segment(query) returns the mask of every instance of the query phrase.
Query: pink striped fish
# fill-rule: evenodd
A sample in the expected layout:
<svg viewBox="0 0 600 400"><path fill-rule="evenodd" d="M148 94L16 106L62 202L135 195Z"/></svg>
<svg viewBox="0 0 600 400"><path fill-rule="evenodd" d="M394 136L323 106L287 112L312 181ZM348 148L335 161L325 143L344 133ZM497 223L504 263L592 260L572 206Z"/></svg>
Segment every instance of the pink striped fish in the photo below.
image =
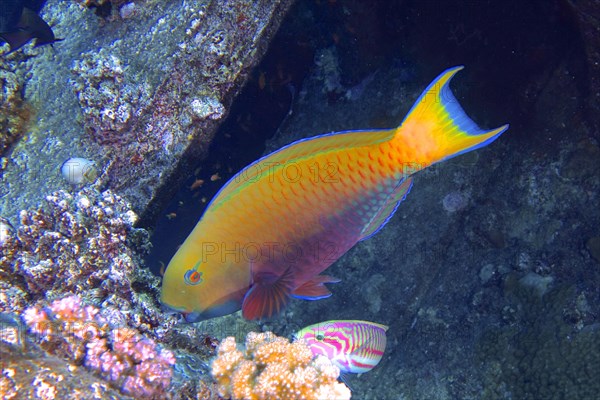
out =
<svg viewBox="0 0 600 400"><path fill-rule="evenodd" d="M368 372L380 362L386 347L386 333L388 326L371 322L358 320L331 320L308 326L297 332L295 336L297 340L303 340L311 349L315 356L322 355L328 358L338 367L342 373L361 373Z"/></svg>

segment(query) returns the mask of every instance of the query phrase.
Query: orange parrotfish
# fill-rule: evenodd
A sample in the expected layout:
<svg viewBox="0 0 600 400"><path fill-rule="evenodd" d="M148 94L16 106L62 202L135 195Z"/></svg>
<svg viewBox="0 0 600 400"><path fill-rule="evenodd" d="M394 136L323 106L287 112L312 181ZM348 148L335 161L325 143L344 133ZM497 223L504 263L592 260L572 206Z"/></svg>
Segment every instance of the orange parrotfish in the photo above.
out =
<svg viewBox="0 0 600 400"><path fill-rule="evenodd" d="M294 142L254 162L230 179L209 204L199 222L171 260L163 276L161 300L166 307L183 313L189 322L225 315L241 309L243 317L251 320L271 317L281 311L292 297L314 300L332 296L324 284L340 281L330 276L320 274L358 242L371 236L385 225L410 190L412 183L411 175L428 166L489 144L507 129L508 124L489 131L480 129L465 113L448 87L451 79L463 66L445 70L425 89L399 127L382 130L350 131L326 134Z"/></svg>
<svg viewBox="0 0 600 400"><path fill-rule="evenodd" d="M344 373L362 373L370 371L379 363L385 351L387 326L367 321L353 320L332 320L310 325L300 330L294 335L296 339L304 341L310 348L314 356L321 355L326 357Z"/></svg>

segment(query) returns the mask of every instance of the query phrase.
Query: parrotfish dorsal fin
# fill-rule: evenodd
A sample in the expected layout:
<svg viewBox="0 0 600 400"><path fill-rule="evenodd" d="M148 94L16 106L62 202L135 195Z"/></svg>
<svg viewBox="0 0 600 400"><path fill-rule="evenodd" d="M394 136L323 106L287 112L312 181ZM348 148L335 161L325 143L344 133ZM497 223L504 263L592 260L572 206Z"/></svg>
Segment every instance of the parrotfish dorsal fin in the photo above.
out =
<svg viewBox="0 0 600 400"><path fill-rule="evenodd" d="M272 317L281 311L289 301L293 282L293 271L290 266L281 276L274 278L269 274L258 274L253 277L253 284L249 291L245 295L242 305L242 314L245 319L249 320L253 320Z"/></svg>
<svg viewBox="0 0 600 400"><path fill-rule="evenodd" d="M365 240L377 233L389 220L393 215L401 202L405 199L412 186L412 178L409 178L402 181L397 187L388 200L374 216L370 222L366 225L361 234L360 241Z"/></svg>
<svg viewBox="0 0 600 400"><path fill-rule="evenodd" d="M319 275L314 277L297 288L292 292L292 296L302 299L309 300L317 300L329 297L333 294L323 285L326 283L335 283L340 282L340 279L325 275Z"/></svg>

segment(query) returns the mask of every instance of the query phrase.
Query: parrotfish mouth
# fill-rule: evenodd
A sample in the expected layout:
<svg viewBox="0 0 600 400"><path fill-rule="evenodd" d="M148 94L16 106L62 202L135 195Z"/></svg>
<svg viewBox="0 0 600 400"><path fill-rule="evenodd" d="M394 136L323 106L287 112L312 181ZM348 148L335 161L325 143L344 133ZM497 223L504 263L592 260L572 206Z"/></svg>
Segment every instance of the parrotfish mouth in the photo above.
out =
<svg viewBox="0 0 600 400"><path fill-rule="evenodd" d="M172 316L176 317L179 323L183 323L188 322L186 323L198 322L202 320L200 317L200 313L194 312L186 312L166 304L162 302L161 309L164 314L168 316Z"/></svg>
<svg viewBox="0 0 600 400"><path fill-rule="evenodd" d="M161 310L165 315L170 316L175 316L178 320L178 322L183 322L183 321L185 317L185 313L180 310L177 309L164 303L161 303Z"/></svg>
<svg viewBox="0 0 600 400"><path fill-rule="evenodd" d="M175 315L180 317L182 322L192 323L230 314L241 309L238 301L229 301L218 306L210 308L202 312L196 311L192 311L190 312L162 303L161 308L164 313L168 315Z"/></svg>

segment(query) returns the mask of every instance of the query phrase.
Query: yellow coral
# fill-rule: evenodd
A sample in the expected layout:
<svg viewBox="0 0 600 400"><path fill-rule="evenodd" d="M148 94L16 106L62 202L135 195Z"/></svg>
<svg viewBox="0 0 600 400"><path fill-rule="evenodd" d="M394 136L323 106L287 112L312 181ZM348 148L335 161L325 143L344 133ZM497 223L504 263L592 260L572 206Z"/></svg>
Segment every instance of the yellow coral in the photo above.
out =
<svg viewBox="0 0 600 400"><path fill-rule="evenodd" d="M301 342L290 343L286 338L278 337L271 332L259 333L251 332L247 335L244 352L239 350L233 337L225 338L217 350L217 356L212 365L212 374L217 383L220 396L236 399L304 399L308 400L339 399L350 399L351 394L346 385L337 381L340 370L324 357L313 358L310 348Z"/></svg>

